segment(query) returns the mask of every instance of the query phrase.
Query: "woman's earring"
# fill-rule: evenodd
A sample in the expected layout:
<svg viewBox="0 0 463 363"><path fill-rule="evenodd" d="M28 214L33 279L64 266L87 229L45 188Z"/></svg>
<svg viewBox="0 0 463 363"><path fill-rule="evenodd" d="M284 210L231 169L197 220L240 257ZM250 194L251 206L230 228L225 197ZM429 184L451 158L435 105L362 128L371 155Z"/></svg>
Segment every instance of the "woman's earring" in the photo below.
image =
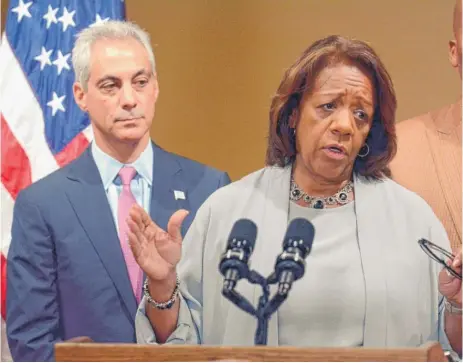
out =
<svg viewBox="0 0 463 363"><path fill-rule="evenodd" d="M369 154L370 150L369 146L366 142L362 148L361 148L359 153L358 154L359 157L363 158L367 156ZM362 149L366 149L366 151L362 152L364 153L361 153Z"/></svg>

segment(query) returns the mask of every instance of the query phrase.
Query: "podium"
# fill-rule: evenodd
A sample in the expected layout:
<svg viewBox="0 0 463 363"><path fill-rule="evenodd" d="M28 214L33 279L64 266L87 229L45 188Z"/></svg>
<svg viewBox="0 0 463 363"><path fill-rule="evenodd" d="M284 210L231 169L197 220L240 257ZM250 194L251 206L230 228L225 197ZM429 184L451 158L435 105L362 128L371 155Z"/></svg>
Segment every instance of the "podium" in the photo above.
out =
<svg viewBox="0 0 463 363"><path fill-rule="evenodd" d="M367 348L309 348L256 346L244 347L190 345L161 345L160 346L132 344L94 343L88 338L81 337L64 342L55 344L55 355L56 361L71 362L75 361L84 362L93 361L136 362L159 361L169 362L182 361L190 362L202 361L311 361L351 362L356 361L387 361L392 362L396 361L421 362L431 361L436 362L447 360L441 347L437 342L429 342L418 348L383 348L379 349Z"/></svg>

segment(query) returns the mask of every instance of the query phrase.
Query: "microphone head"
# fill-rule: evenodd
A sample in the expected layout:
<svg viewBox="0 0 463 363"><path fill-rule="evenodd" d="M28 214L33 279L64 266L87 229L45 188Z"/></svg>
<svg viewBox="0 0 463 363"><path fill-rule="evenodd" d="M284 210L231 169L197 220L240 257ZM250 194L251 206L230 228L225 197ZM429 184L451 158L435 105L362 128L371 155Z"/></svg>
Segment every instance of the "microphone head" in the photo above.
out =
<svg viewBox="0 0 463 363"><path fill-rule="evenodd" d="M226 283L228 289L233 288L237 281L242 278L246 277L249 272L248 262L251 254L254 248L257 235L257 226L251 220L245 219L239 219L233 226L227 241L226 249L221 258L219 265L219 269L222 275L225 277Z"/></svg>
<svg viewBox="0 0 463 363"><path fill-rule="evenodd" d="M312 246L315 234L314 226L311 222L303 218L296 218L291 221L288 227L283 243L283 249L287 249L288 247L292 247L299 248L302 254L301 258L304 258L310 253Z"/></svg>
<svg viewBox="0 0 463 363"><path fill-rule="evenodd" d="M257 228L256 224L252 221L248 219L241 219L236 221L231 230L227 243L227 249L234 248L238 248L246 250L247 253L251 253L254 248L257 235Z"/></svg>

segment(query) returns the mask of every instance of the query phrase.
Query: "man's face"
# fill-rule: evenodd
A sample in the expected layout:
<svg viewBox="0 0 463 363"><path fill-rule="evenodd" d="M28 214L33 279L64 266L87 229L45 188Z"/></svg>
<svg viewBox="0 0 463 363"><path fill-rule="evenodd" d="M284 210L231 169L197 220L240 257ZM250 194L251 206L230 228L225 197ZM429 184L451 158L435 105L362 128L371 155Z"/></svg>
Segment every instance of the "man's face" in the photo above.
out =
<svg viewBox="0 0 463 363"><path fill-rule="evenodd" d="M449 55L450 61L453 67L458 69L459 74L461 79L462 77L462 40L461 33L456 35L456 39L449 42L450 49L449 50Z"/></svg>
<svg viewBox="0 0 463 363"><path fill-rule="evenodd" d="M454 23L453 27L455 39L449 42L449 56L450 62L454 68L457 68L461 79L462 75L462 18L461 20L462 14L462 7L461 0L457 0L454 11Z"/></svg>
<svg viewBox="0 0 463 363"><path fill-rule="evenodd" d="M150 63L148 53L142 44L134 39L128 38L126 39L106 39L95 42L91 52L90 71L87 92L78 81L74 85L74 93L76 101L81 109L89 114L93 127L96 142L102 147L108 147L120 143L137 143L145 139L149 140L149 131L155 111L155 104L158 94L158 83Z"/></svg>

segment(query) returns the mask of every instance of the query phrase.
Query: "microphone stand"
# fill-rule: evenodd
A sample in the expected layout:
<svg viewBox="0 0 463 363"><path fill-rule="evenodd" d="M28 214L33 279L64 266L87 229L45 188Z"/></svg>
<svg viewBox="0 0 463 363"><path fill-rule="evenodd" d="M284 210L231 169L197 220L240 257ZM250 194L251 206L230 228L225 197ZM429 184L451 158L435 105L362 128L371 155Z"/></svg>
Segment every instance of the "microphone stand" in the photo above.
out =
<svg viewBox="0 0 463 363"><path fill-rule="evenodd" d="M267 278L265 278L259 273L257 271L251 270L246 278L250 283L260 285L262 288L262 294L259 299L257 309L245 298L235 290L235 287L228 286L224 287L222 291L223 295L238 307L253 316L257 318L257 326L254 341L255 345L267 345L268 333L268 323L272 314L276 311L287 298L292 283L290 283L282 289L278 289L278 291L270 301L270 285L278 283L275 274L273 274Z"/></svg>

